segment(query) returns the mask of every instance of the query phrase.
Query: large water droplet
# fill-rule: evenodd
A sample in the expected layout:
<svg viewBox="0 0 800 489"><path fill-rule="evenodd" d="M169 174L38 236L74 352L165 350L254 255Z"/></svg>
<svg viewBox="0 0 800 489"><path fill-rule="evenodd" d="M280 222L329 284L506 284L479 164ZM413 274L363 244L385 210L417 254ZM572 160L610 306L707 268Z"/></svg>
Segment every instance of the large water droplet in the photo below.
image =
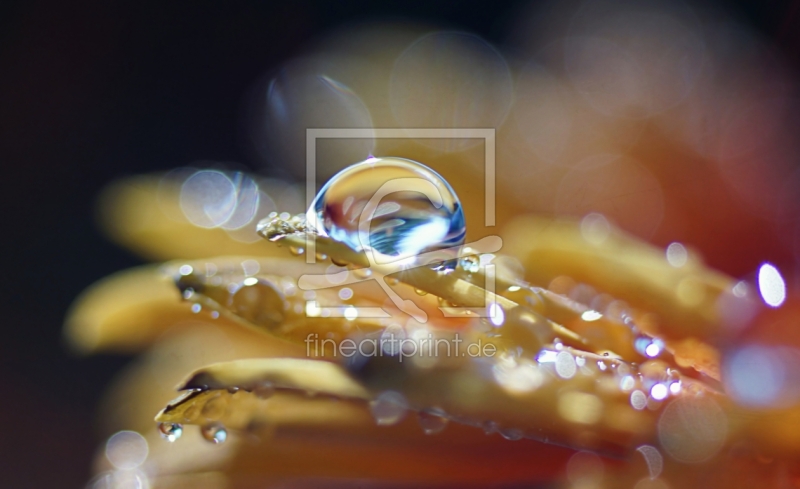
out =
<svg viewBox="0 0 800 489"><path fill-rule="evenodd" d="M183 428L181 424L177 423L158 423L158 429L162 437L169 442L174 442L182 436L183 432Z"/></svg>
<svg viewBox="0 0 800 489"><path fill-rule="evenodd" d="M344 169L326 183L315 198L307 214L307 225L317 232L343 243L355 250L370 250L374 252L372 259L377 263L385 263L427 252L462 246L465 238L465 221L461 204L450 185L438 174L424 165L410 160L398 158L371 158ZM447 258L455 257L455 253L445 253Z"/></svg>
<svg viewBox="0 0 800 489"><path fill-rule="evenodd" d="M370 402L370 410L378 425L392 425L397 423L405 417L407 410L407 403L403 395L394 391L387 391L382 393L374 400Z"/></svg>
<svg viewBox="0 0 800 489"><path fill-rule="evenodd" d="M204 439L214 444L219 444L224 443L227 439L228 435L227 431L223 425L217 423L213 423L202 427L201 429L201 433Z"/></svg>

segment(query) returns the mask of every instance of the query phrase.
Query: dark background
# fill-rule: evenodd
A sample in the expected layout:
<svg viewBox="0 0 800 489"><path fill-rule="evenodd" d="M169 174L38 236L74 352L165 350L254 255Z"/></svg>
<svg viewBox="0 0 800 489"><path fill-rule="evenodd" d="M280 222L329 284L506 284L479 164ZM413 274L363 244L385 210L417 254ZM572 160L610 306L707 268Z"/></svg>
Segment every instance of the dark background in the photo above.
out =
<svg viewBox="0 0 800 489"><path fill-rule="evenodd" d="M82 487L89 477L89 462L98 442L92 427L93 413L102 391L128 359L110 356L81 359L69 355L62 342L61 329L66 308L82 289L109 273L140 263L137 258L105 240L93 222L93 201L103 185L121 176L170 168L201 160L236 161L259 171L242 142L243 97L258 79L326 31L354 22L383 19L403 19L432 22L475 33L502 47L510 21L528 2L500 0L490 2L469 0L430 2L326 1L258 2L180 2L157 1L76 3L43 0L0 4L0 156L3 205L0 216L4 262L0 324L0 487ZM800 1L740 0L719 5L764 35L797 67L800 56Z"/></svg>

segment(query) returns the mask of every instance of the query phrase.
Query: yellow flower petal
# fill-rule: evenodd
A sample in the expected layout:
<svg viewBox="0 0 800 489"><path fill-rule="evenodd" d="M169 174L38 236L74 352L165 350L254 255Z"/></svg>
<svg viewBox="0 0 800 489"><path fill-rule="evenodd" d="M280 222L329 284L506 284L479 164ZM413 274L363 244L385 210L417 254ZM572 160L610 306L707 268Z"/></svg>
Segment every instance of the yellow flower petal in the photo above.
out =
<svg viewBox="0 0 800 489"><path fill-rule="evenodd" d="M370 399L369 393L340 366L332 363L308 359L284 358L270 358L268 359L246 359L209 365L193 373L181 384L180 389L225 389L233 387L250 391L257 390L260 386L267 385L276 388L286 388L319 394L325 394L343 398Z"/></svg>
<svg viewBox="0 0 800 489"><path fill-rule="evenodd" d="M594 287L634 306L656 313L663 318L659 333L671 337L680 338L688 336L710 337L723 332L716 302L721 293L734 285L733 279L706 267L695 257L688 255L679 266L670 265L664 250L632 238L605 223L600 231L592 223L545 219L526 215L515 220L504 231L506 247L504 251L522 260L527 278L536 284L545 286L557 277L565 275Z"/></svg>
<svg viewBox="0 0 800 489"><path fill-rule="evenodd" d="M179 206L180 182L163 179L163 175L148 175L134 177L114 183L104 190L99 203L101 225L114 241L148 259L161 260L178 258L191 259L221 255L275 256L277 251L258 242L246 243L234 240L222 227L207 229L193 225L183 214Z"/></svg>
<svg viewBox="0 0 800 489"><path fill-rule="evenodd" d="M84 354L100 350L121 351L135 351L149 343L169 325L176 323L189 315L188 306L180 302L179 294L172 283L160 274L156 266L145 266L116 273L94 284L77 299L67 316L65 334L73 347Z"/></svg>

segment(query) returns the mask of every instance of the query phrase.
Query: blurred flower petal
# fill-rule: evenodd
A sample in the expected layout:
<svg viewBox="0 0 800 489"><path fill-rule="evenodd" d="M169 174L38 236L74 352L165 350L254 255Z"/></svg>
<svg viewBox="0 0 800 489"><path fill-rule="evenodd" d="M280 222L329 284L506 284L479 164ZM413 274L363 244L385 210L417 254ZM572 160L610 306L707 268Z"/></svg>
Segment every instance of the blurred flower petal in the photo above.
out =
<svg viewBox="0 0 800 489"><path fill-rule="evenodd" d="M686 264L679 268L670 266L664 251L637 240L610 226L600 233L596 225L587 221L591 215L581 222L530 217L519 218L504 230L506 247L503 251L518 257L524 264L531 282L538 285L547 285L556 277L563 275L598 288L636 307L656 312L663 318L663 324L658 325L662 334L678 338L690 335L704 337L713 336L723 331L715 301L718 296L733 285L733 279L705 267L696 256L689 255Z"/></svg>
<svg viewBox="0 0 800 489"><path fill-rule="evenodd" d="M101 224L110 237L123 246L149 259L160 260L178 258L192 259L225 254L260 256L275 256L277 252L259 242L247 243L233 239L226 230L220 227L209 228L196 226L186 217L181 209L181 180L165 179L159 175L134 177L114 183L106 189L100 199L100 214Z"/></svg>

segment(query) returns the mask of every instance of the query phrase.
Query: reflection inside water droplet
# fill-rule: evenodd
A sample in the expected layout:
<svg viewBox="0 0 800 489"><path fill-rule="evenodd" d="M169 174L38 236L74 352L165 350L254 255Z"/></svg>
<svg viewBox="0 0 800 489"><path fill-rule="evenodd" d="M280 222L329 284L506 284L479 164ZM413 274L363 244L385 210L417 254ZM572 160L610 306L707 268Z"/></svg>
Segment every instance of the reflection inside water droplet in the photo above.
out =
<svg viewBox="0 0 800 489"><path fill-rule="evenodd" d="M477 256L464 256L459 262L460 267L465 271L469 273L477 273L480 269L480 260Z"/></svg>
<svg viewBox="0 0 800 489"><path fill-rule="evenodd" d="M201 433L204 439L214 444L222 444L227 440L228 434L227 430L220 424L215 423L201 427Z"/></svg>
<svg viewBox="0 0 800 489"><path fill-rule="evenodd" d="M355 250L369 250L374 252L372 258L375 263L385 263L401 258L411 257L421 253L462 246L465 236L465 221L461 204L450 185L438 173L419 163L401 158L372 158L346 168L326 183L315 198L307 214L307 225L321 234L343 243ZM455 258L455 252L445 253L442 259Z"/></svg>
<svg viewBox="0 0 800 489"><path fill-rule="evenodd" d="M183 428L181 424L177 423L158 423L158 429L162 437L169 442L174 442L182 436L183 432Z"/></svg>

